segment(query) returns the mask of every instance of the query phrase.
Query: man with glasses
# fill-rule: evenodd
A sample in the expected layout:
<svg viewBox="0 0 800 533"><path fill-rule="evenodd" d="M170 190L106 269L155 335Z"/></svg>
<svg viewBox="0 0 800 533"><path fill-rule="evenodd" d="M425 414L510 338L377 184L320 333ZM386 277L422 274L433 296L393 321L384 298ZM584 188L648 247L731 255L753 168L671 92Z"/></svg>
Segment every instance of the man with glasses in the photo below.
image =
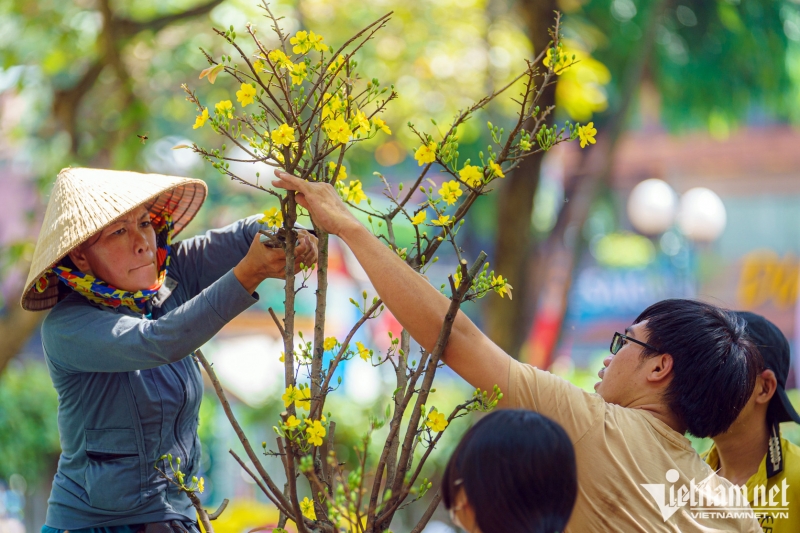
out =
<svg viewBox="0 0 800 533"><path fill-rule="evenodd" d="M763 362L752 395L734 423L726 432L714 437L714 444L705 457L706 461L721 476L737 485L746 487L748 498L765 533L800 532L800 448L780 435L780 422L800 422L800 417L789 400L785 388L790 366L790 350L788 340L774 324L762 316L748 312L736 312L745 321L747 334L760 352Z"/></svg>
<svg viewBox="0 0 800 533"><path fill-rule="evenodd" d="M761 533L750 507L734 512L694 511L699 494L707 504L716 494L733 492L733 486L710 470L683 435L688 432L699 437L715 436L728 429L750 397L760 363L758 352L744 336L744 323L732 314L705 303L685 300L665 300L647 308L624 333L615 335L611 355L605 359L596 394L588 393L554 375L514 360L480 331L462 312L457 315L442 360L473 386L489 391L497 384L504 393L503 407L530 408L562 424L575 447L579 482L578 498L566 532L622 532L729 531ZM273 185L298 192L297 203L308 209L317 226L339 237L350 247L389 310L426 350L434 349L450 301L358 222L329 184L308 182L277 170Z"/></svg>

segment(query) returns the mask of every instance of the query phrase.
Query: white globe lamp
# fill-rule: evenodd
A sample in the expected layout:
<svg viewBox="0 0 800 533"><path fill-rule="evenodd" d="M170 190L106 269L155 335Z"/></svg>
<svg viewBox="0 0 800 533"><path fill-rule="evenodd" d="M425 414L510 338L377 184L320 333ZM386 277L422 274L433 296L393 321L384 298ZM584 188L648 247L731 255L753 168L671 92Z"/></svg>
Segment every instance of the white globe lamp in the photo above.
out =
<svg viewBox="0 0 800 533"><path fill-rule="evenodd" d="M674 222L676 214L677 204L676 194L667 183L659 179L648 179L641 182L634 187L628 199L627 211L630 222L637 231L648 236L656 236L668 230Z"/></svg>
<svg viewBox="0 0 800 533"><path fill-rule="evenodd" d="M727 219L725 207L719 196L711 190L703 187L697 187L687 191L681 196L677 220L678 225L683 234L689 239L695 242L708 243L717 239L725 229Z"/></svg>

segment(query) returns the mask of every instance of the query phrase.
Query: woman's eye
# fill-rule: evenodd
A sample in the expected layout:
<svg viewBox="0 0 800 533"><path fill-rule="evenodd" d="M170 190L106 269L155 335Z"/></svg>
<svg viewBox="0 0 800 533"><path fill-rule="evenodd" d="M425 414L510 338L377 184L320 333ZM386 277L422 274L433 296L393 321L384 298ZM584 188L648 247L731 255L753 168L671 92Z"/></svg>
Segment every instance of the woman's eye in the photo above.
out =
<svg viewBox="0 0 800 533"><path fill-rule="evenodd" d="M125 228L120 228L120 229L113 232L112 234L115 235L120 235L125 232Z"/></svg>
<svg viewBox="0 0 800 533"><path fill-rule="evenodd" d="M144 221L141 223L141 227L148 227L152 225L152 222L148 220L149 221Z"/></svg>

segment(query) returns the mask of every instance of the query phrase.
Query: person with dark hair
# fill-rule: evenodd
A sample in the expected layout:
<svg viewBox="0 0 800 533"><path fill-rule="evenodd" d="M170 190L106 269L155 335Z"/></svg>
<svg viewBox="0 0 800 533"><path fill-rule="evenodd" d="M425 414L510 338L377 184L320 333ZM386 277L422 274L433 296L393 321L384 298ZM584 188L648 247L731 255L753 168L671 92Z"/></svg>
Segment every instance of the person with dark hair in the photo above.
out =
<svg viewBox="0 0 800 533"><path fill-rule="evenodd" d="M737 485L746 487L747 496L765 533L800 532L800 448L781 436L780 422L800 422L800 416L790 402L785 390L790 364L790 351L789 342L777 326L762 316L748 312L736 312L745 321L747 334L760 352L763 362L753 393L736 420L727 431L714 437L714 444L705 456L705 460L721 476Z"/></svg>
<svg viewBox="0 0 800 533"><path fill-rule="evenodd" d="M665 300L646 309L624 333L615 333L596 388L598 394L590 394L550 373L516 361L485 336L462 312L457 315L442 360L474 387L491 391L496 384L504 392L503 407L532 409L560 423L575 446L580 491L567 530L577 532L637 531L642 532L706 531L761 532L750 507L737 512L693 510L699 504L717 503L712 495L732 492L733 484L715 474L699 456L684 435L687 431L699 437L715 436L729 428L751 395L760 363L758 352L744 334L744 323L734 315L709 304L686 300ZM340 237L356 256L386 306L424 349L433 350L451 302L379 240L351 214L331 184L304 181L280 170L273 185L297 192L297 203L308 209L317 227Z"/></svg>
<svg viewBox="0 0 800 533"><path fill-rule="evenodd" d="M441 489L444 505L450 511L451 521L469 533L551 533L563 531L567 524L577 496L577 475L574 449L568 435L560 425L544 416L528 410L498 410L484 417L465 433L446 466Z"/></svg>

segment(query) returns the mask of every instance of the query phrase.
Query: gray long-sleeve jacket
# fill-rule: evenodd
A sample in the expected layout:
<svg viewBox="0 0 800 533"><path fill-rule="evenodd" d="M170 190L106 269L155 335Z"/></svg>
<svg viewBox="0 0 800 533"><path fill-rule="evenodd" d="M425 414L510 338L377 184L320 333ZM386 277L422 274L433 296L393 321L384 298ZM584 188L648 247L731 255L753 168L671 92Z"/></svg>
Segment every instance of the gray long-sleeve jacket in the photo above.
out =
<svg viewBox="0 0 800 533"><path fill-rule="evenodd" d="M58 421L62 451L49 502L46 525L58 529L74 529L173 520L197 519L188 497L159 476L153 465L166 453L182 459L181 468L190 480L199 467L200 443L197 434L199 408L203 389L201 373L190 354L214 336L226 323L256 302L258 297L247 292L233 275L232 268L243 258L260 226L255 216L204 235L173 244L169 276L177 285L159 308L154 308L150 320L125 308L115 309L94 304L74 292L54 307L41 326L46 362L59 399ZM166 461L159 462L161 469L167 471Z"/></svg>

